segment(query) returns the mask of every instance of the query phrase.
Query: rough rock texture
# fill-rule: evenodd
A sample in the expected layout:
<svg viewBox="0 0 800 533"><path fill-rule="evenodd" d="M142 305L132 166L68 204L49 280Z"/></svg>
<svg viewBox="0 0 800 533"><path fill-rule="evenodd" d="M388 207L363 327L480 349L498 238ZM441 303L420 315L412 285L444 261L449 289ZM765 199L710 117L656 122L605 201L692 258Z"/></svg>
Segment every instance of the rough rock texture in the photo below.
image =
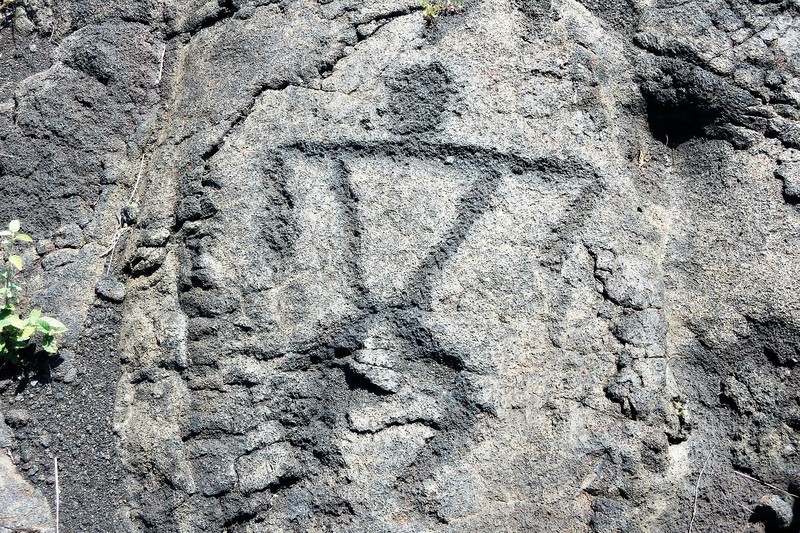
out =
<svg viewBox="0 0 800 533"><path fill-rule="evenodd" d="M3 453L0 457L0 502L2 502L2 515L0 515L0 532L5 533L21 530L32 529L37 531L48 532L53 531L53 519L47 501L40 491L30 485L17 471L13 463L13 456ZM0 447L7 451L13 444L11 431L4 420L0 419ZM25 419L24 414L7 410L6 415L14 425L22 423Z"/></svg>
<svg viewBox="0 0 800 533"><path fill-rule="evenodd" d="M61 521L66 531L384 531L789 532L800 528L800 31L799 2L687 1L464 0L464 12L427 24L415 2L338 0L28 1L0 34L4 62L0 69L0 216L17 218L41 241L29 252L31 300L69 325L60 359L35 375L4 377L2 410L11 424L8 452L29 481L52 499L52 456L63 466Z"/></svg>

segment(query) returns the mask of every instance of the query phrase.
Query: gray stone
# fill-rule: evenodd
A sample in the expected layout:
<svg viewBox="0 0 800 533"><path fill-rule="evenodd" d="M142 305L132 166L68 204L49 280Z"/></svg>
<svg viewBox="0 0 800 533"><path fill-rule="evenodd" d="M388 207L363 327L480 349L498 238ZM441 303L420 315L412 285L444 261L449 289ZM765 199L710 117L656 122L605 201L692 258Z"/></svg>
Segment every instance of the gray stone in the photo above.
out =
<svg viewBox="0 0 800 533"><path fill-rule="evenodd" d="M236 471L238 475L240 490L245 494L263 490L277 485L283 480L298 474L300 466L294 456L292 448L285 443L271 444L263 449L257 450L241 457L236 460Z"/></svg>
<svg viewBox="0 0 800 533"><path fill-rule="evenodd" d="M375 386L384 391L389 392L398 392L403 382L403 378L401 373L390 369L353 362L349 366L352 372L360 376L368 381Z"/></svg>
<svg viewBox="0 0 800 533"><path fill-rule="evenodd" d="M142 233L140 237L139 244L140 246L149 247L161 247L165 246L170 236L170 231L166 228L163 228L155 230L150 230Z"/></svg>
<svg viewBox="0 0 800 533"><path fill-rule="evenodd" d="M800 162L789 162L781 164L776 171L776 176L783 181L783 193L786 199L794 203L800 202Z"/></svg>
<svg viewBox="0 0 800 533"><path fill-rule="evenodd" d="M31 34L36 30L35 26L28 17L23 7L18 7L14 10L13 19L12 17L14 31L21 35L26 35Z"/></svg>
<svg viewBox="0 0 800 533"><path fill-rule="evenodd" d="M233 458L226 455L206 455L192 461L193 475L198 480L199 488L204 496L216 496L231 491L235 486L238 480L237 474L234 468Z"/></svg>
<svg viewBox="0 0 800 533"><path fill-rule="evenodd" d="M130 270L135 275L144 275L152 273L162 265L166 257L166 250L162 247L140 247L133 256L130 261Z"/></svg>
<svg viewBox="0 0 800 533"><path fill-rule="evenodd" d="M663 312L652 309L648 309L641 311L636 311L625 314L620 318L616 328L616 334L622 342L629 343L635 346L645 346L656 344L663 343L666 332L666 324Z"/></svg>
<svg viewBox="0 0 800 533"><path fill-rule="evenodd" d="M120 303L124 301L126 293L125 285L121 282L110 276L105 276L99 279L95 287L96 294L100 297L111 302Z"/></svg>
<svg viewBox="0 0 800 533"><path fill-rule="evenodd" d="M82 229L78 224L72 223L59 228L55 238L55 246L58 248L81 248L85 242Z"/></svg>
<svg viewBox="0 0 800 533"><path fill-rule="evenodd" d="M11 409L4 412L5 423L10 427L18 429L24 427L30 422L31 418L30 412L24 409Z"/></svg>
<svg viewBox="0 0 800 533"><path fill-rule="evenodd" d="M27 410L31 420L8 434L13 449L31 454L25 470L45 487L50 473L38 452L65 458L63 531L457 531L603 531L686 530L703 457L713 452L709 469L744 502L758 500L762 486L733 475L732 464L764 480L788 480L797 470L796 348L800 340L797 164L800 160L800 56L796 13L780 2L577 2L525 0L464 3L462 12L425 21L413 2L334 0L197 0L153 2L26 0L25 15L42 35L16 42L10 27L0 31L7 53L0 68L0 216L19 219L39 244L26 257L24 302L68 322L62 351L22 380L0 380L5 405ZM696 529L739 530L751 512L715 495L704 479ZM46 450L38 445L42 431L54 436Z"/></svg>
<svg viewBox="0 0 800 533"><path fill-rule="evenodd" d="M36 252L40 255L44 255L51 252L55 250L55 243L51 240L47 239L43 239L36 242L36 248L35 246Z"/></svg>
<svg viewBox="0 0 800 533"><path fill-rule="evenodd" d="M393 425L413 424L418 422L435 425L443 415L441 411L441 406L434 399L423 395L407 397L401 396L392 396L392 398L378 404L371 404L352 410L348 413L351 428L355 431L365 433L374 433Z"/></svg>
<svg viewBox="0 0 800 533"><path fill-rule="evenodd" d="M609 298L619 305L636 309L659 308L663 305L663 299L664 285L654 265L647 260L630 256L624 255L616 258L611 274L605 281L604 286Z"/></svg>
<svg viewBox="0 0 800 533"><path fill-rule="evenodd" d="M760 498L761 505L757 510L760 520L765 522L772 527L781 529L789 527L793 522L793 512L792 505L779 496L774 494Z"/></svg>
<svg viewBox="0 0 800 533"><path fill-rule="evenodd" d="M0 419L0 449L8 448L13 445L13 433L7 425L4 420Z"/></svg>
<svg viewBox="0 0 800 533"><path fill-rule="evenodd" d="M55 531L53 517L48 503L40 491L32 485L20 475L8 456L4 453L0 453L0 502L3 502L3 519L0 525L0 531L16 532L21 531L41 533L51 533Z"/></svg>
<svg viewBox="0 0 800 533"><path fill-rule="evenodd" d="M41 261L42 268L46 271L52 270L72 263L78 258L79 251L74 249L58 249L50 253L48 253Z"/></svg>

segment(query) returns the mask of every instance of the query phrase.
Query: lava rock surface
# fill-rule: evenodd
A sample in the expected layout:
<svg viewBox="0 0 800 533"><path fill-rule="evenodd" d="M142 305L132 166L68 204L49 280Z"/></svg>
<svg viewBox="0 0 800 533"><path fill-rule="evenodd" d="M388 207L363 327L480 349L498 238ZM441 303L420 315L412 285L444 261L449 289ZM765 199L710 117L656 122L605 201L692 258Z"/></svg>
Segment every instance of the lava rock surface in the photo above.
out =
<svg viewBox="0 0 800 533"><path fill-rule="evenodd" d="M253 531L475 532L797 531L800 523L800 61L800 4L795 0L578 1L574 0L465 0L462 12L426 22L416 2L337 0L201 0L52 2L28 0L0 28L0 216L18 219L38 243L26 252L28 303L62 319L69 328L57 358L34 353L24 369L0 367L0 532L55 530L55 457L59 462L60 530L88 532Z"/></svg>

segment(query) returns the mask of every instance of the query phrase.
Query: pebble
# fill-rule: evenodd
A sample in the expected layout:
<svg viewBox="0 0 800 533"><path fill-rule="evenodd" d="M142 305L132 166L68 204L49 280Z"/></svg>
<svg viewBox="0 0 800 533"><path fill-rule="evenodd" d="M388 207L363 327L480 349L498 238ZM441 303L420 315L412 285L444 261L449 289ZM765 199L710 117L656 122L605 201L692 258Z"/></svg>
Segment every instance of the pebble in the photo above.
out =
<svg viewBox="0 0 800 533"><path fill-rule="evenodd" d="M43 239L36 242L36 252L40 255L44 255L51 252L55 250L55 245L53 241L49 239Z"/></svg>
<svg viewBox="0 0 800 533"><path fill-rule="evenodd" d="M66 373L63 379L64 383L71 383L75 381L77 377L77 370L73 367L66 372Z"/></svg>
<svg viewBox="0 0 800 533"><path fill-rule="evenodd" d="M58 248L70 248L74 249L81 248L84 244L84 237L81 228L78 224L72 223L61 227L57 233L55 240L55 246Z"/></svg>
<svg viewBox="0 0 800 533"><path fill-rule="evenodd" d="M110 276L104 276L96 283L95 292L99 297L114 303L120 303L124 301L126 294L125 285Z"/></svg>
<svg viewBox="0 0 800 533"><path fill-rule="evenodd" d="M28 463L32 458L32 453L30 449L26 446L20 450L20 456L19 454L20 460L24 463Z"/></svg>
<svg viewBox="0 0 800 533"><path fill-rule="evenodd" d="M21 409L10 409L5 414L5 420L8 426L14 428L18 428L22 427L26 425L30 422L31 418L30 414L27 410Z"/></svg>

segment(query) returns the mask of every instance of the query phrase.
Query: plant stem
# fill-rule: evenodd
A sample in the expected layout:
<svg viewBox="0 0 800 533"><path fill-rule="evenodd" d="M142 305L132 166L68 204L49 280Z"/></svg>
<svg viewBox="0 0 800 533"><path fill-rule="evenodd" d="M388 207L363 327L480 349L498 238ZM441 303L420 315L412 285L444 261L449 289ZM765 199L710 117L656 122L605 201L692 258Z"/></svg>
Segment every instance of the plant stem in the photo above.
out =
<svg viewBox="0 0 800 533"><path fill-rule="evenodd" d="M11 268L8 266L5 254L2 258L4 267L6 269L6 273L4 283L4 309L8 308L9 290L10 284ZM12 249L10 244L9 246L9 251L8 256L10 257ZM6 248L4 245L4 254Z"/></svg>
<svg viewBox="0 0 800 533"><path fill-rule="evenodd" d="M9 293L12 280L13 271L12 266L7 266L7 273L5 281L4 304L4 308L9 308L9 299L11 298L10 291ZM12 235L8 245L8 253L7 258L11 259L10 258L14 253L14 235ZM6 261L6 258L3 259Z"/></svg>

